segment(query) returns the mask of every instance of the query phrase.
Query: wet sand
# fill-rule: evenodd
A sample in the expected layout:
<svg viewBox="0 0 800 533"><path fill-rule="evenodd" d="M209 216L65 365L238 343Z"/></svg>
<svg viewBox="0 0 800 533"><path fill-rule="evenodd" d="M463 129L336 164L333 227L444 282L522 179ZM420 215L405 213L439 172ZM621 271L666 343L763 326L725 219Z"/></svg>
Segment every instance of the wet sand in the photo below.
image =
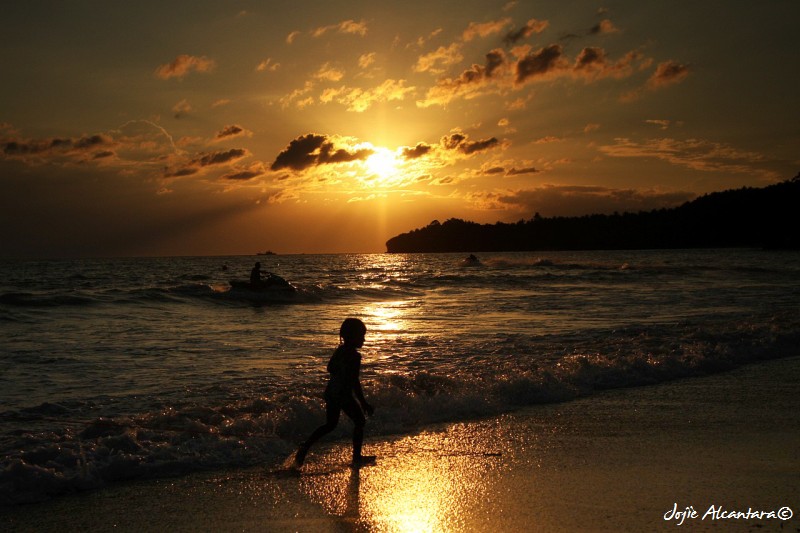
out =
<svg viewBox="0 0 800 533"><path fill-rule="evenodd" d="M563 531L640 531L669 530L800 531L800 384L800 356L746 367L723 374L648 387L612 391L564 404L538 406L494 418L430 428L410 437L367 438L366 449L380 457L377 465L354 470L347 466L348 443L322 445L312 451L303 473L277 472L262 468L201 474L175 479L122 484L98 491L59 498L53 501L0 510L0 529L7 531ZM721 518L730 511L778 511L787 506L796 515L786 522L776 518ZM675 505L680 512L691 506L697 515L684 520L663 518Z"/></svg>

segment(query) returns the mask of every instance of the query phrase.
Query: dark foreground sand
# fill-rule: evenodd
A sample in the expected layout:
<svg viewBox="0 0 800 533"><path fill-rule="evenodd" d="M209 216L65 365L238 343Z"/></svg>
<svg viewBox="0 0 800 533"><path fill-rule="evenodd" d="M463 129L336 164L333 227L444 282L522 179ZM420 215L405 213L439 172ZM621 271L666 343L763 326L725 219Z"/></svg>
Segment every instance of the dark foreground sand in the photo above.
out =
<svg viewBox="0 0 800 533"><path fill-rule="evenodd" d="M380 455L379 465L353 470L346 466L347 443L336 443L315 449L303 474L271 472L262 468L198 475L178 479L126 484L95 492L0 511L0 531L604 531L800 531L800 357L745 367L725 374L636 389L617 390L561 405L540 406L491 419L432 428L410 437L367 440L368 451ZM785 521L778 518L723 518L722 512L773 511L796 515ZM676 505L679 512L690 506L697 514L682 521L664 517Z"/></svg>

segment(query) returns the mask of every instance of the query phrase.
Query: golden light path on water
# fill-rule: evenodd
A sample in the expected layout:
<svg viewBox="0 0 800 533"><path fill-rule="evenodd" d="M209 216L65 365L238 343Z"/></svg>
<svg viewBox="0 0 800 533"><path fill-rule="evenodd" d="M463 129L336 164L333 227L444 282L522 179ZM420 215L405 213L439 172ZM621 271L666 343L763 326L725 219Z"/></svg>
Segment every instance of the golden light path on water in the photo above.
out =
<svg viewBox="0 0 800 533"><path fill-rule="evenodd" d="M490 499L491 477L486 475L497 461L469 448L475 444L462 433L437 432L410 437L370 448L369 452L378 454L379 464L354 470L346 466L349 452L346 447L339 447L314 460L301 480L301 488L313 503L320 505L325 512L343 522L347 529L399 533L456 531L465 529L465 520L474 519L472 511Z"/></svg>
<svg viewBox="0 0 800 533"><path fill-rule="evenodd" d="M380 335L407 331L410 327L409 315L412 311L410 308L411 302L404 300L382 302L365 306L363 310L363 315L369 324L370 333Z"/></svg>

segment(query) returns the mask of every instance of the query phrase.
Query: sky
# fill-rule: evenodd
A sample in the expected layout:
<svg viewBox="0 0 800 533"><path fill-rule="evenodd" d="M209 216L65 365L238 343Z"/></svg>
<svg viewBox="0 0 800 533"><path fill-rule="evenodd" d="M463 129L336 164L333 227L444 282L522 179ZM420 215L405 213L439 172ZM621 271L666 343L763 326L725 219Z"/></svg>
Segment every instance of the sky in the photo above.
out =
<svg viewBox="0 0 800 533"><path fill-rule="evenodd" d="M277 253L381 253L390 237L449 217L488 223L544 217L647 210L675 206L705 193L743 187L761 187L795 177L800 169L800 75L795 33L800 7L796 0L612 1L561 0L304 2L272 1L117 2L34 0L4 4L0 37L0 258L57 258L252 254L269 249Z"/></svg>

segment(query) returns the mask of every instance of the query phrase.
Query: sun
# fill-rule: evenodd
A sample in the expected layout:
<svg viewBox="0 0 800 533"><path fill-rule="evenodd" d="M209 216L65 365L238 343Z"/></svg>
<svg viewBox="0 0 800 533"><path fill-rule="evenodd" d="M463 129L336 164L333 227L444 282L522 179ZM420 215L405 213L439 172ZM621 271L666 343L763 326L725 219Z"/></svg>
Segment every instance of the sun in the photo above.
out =
<svg viewBox="0 0 800 533"><path fill-rule="evenodd" d="M392 178L398 174L399 170L398 166L400 162L393 151L380 147L375 147L373 152L365 161L365 167L368 173L372 175L376 175L379 182L385 184L392 181Z"/></svg>

